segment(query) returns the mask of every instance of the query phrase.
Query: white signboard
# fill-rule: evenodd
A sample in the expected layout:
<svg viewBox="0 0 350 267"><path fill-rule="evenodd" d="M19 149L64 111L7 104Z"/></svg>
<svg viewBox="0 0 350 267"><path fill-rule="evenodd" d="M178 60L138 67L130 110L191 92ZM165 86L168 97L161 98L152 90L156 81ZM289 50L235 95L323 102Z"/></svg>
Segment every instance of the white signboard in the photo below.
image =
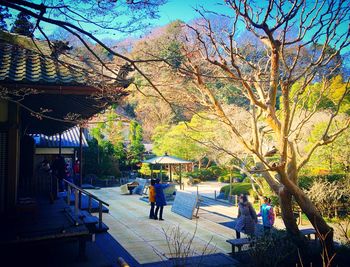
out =
<svg viewBox="0 0 350 267"><path fill-rule="evenodd" d="M134 194L137 194L142 195L145 187L147 183L148 180L147 179L137 178L136 179L136 183L137 181L139 185L136 187L135 188L133 191Z"/></svg>
<svg viewBox="0 0 350 267"><path fill-rule="evenodd" d="M171 211L185 217L189 219L192 219L193 213L198 201L197 196L193 194L186 192L178 191L177 190L176 195Z"/></svg>

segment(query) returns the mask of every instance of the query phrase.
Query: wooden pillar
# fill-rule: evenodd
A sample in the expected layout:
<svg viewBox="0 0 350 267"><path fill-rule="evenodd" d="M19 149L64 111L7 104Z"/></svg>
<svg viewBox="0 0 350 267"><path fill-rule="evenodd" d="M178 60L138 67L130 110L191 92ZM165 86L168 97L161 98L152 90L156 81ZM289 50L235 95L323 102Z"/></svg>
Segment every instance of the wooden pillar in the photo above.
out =
<svg viewBox="0 0 350 267"><path fill-rule="evenodd" d="M82 146L82 139L83 129L80 125L79 130L79 149L80 157L79 155L80 160L78 161L80 162L79 169L79 185L81 188L82 184L82 157L83 153ZM82 195L80 190L79 192L79 207L81 210L82 200Z"/></svg>
<svg viewBox="0 0 350 267"><path fill-rule="evenodd" d="M61 133L59 133L59 155L61 155L62 149L62 144Z"/></svg>
<svg viewBox="0 0 350 267"><path fill-rule="evenodd" d="M182 172L181 174L182 169L182 165L180 163L179 170L179 175L180 187L180 191L182 187Z"/></svg>
<svg viewBox="0 0 350 267"><path fill-rule="evenodd" d="M170 178L170 182L172 182L172 166L170 163L169 165Z"/></svg>
<svg viewBox="0 0 350 267"><path fill-rule="evenodd" d="M19 117L19 108L17 104L12 103L8 103L8 115L7 134L8 132L7 139L8 148L7 153L7 174L5 177L5 188L4 192L5 196L5 213L6 211L10 212L15 210L14 209L16 202L18 190L19 168L19 156L20 151L19 130L19 126L20 122Z"/></svg>
<svg viewBox="0 0 350 267"><path fill-rule="evenodd" d="M79 160L80 164L79 168L80 172L79 174L80 178L79 183L80 188L82 186L82 182L83 166L82 168L83 164L82 165L83 161L83 150L82 143L83 137L82 139L83 135L83 129L81 126L79 129Z"/></svg>
<svg viewBox="0 0 350 267"><path fill-rule="evenodd" d="M160 166L160 180L162 183L162 163Z"/></svg>
<svg viewBox="0 0 350 267"><path fill-rule="evenodd" d="M229 196L229 201L231 201L232 195L232 171L230 168L230 181Z"/></svg>

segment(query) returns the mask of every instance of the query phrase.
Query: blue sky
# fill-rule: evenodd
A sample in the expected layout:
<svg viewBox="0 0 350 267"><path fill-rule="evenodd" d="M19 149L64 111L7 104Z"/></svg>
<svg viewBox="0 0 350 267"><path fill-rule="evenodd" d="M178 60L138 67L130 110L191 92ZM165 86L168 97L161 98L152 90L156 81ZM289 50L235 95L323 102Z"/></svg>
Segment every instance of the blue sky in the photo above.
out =
<svg viewBox="0 0 350 267"><path fill-rule="evenodd" d="M185 22L188 22L199 16L198 13L193 9L197 7L204 6L208 10L215 10L216 12L225 11L225 9L227 13L227 7L223 7L224 1L222 0L168 0L168 2L164 5L159 8L159 18L155 20L151 21L153 26L153 27L162 26L167 24L172 21L179 19ZM93 33L101 39L107 38L110 39L122 39L126 37L130 37L130 35L122 35L115 33L103 33L105 34ZM48 25L44 25L44 29L49 36L55 29L55 27ZM93 31L95 29L89 25L85 25L84 28L89 31ZM133 37L137 37L143 34L141 32L137 32ZM259 5L263 6L264 1L260 1ZM40 3L42 0L34 0L34 2ZM13 13L13 18L15 18L17 12ZM344 30L348 26L344 24ZM307 0L311 2L313 0Z"/></svg>
<svg viewBox="0 0 350 267"><path fill-rule="evenodd" d="M199 16L198 15L194 8L204 6L208 9L217 10L221 7L216 3L224 3L220 0L216 1L196 0L168 0L167 3L162 6L160 6L158 16L159 14L159 18L151 21L153 27L162 26L167 24L172 21L179 19L185 22L187 22ZM43 23L45 29L49 34L53 32L56 27ZM11 11L13 20L17 16L18 12L16 11ZM35 0L36 3L40 3L42 1ZM102 38L106 36L104 36L104 34Z"/></svg>
<svg viewBox="0 0 350 267"><path fill-rule="evenodd" d="M166 4L160 8L160 18L157 22L158 25L164 25L174 20L179 19L187 22L199 16L193 8L204 6L208 9L214 9L216 10L221 7L213 1L197 0L169 0L167 4ZM221 1L216 1L219 2Z"/></svg>

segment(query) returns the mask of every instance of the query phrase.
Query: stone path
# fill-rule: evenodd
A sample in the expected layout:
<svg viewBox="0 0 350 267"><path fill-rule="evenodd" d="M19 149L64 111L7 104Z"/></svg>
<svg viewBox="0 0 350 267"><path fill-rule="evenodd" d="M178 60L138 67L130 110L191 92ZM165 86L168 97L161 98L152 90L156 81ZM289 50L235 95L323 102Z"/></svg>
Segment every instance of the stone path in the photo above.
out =
<svg viewBox="0 0 350 267"><path fill-rule="evenodd" d="M198 256L204 254L229 253L232 247L226 241L227 239L234 238L235 234L233 230L219 223L231 222L235 214L234 208L216 204L215 202L209 204L199 210L199 218L190 220L171 212L171 206L164 207L164 217L165 221L148 220L149 208L148 202L140 201L140 195L121 195L118 188L106 188L98 190L91 190L95 195L110 204L109 209L109 214L103 214L103 220L110 228L109 233L141 264L156 262L176 256L170 253L166 235L170 235L178 227L183 236L187 236L187 240L191 238L196 231L191 247L191 256Z"/></svg>

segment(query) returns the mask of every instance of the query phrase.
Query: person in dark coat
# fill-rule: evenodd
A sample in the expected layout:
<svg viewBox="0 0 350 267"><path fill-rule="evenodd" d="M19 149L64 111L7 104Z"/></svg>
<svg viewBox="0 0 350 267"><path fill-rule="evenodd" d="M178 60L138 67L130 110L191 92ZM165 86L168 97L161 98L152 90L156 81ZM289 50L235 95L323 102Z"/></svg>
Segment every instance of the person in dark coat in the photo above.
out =
<svg viewBox="0 0 350 267"><path fill-rule="evenodd" d="M155 194L155 198L156 206L154 218L156 221L158 218L158 210L159 212L159 220L164 220L163 217L163 209L166 204L166 201L163 189L164 189L169 186L166 184L161 184L159 179L156 179L155 186L154 184Z"/></svg>
<svg viewBox="0 0 350 267"><path fill-rule="evenodd" d="M248 201L247 196L242 194L239 198L238 209L238 216L235 227L236 233L236 237L240 239L240 233L242 232L250 236L254 235L255 230L255 226L257 222L257 216L255 211L251 203Z"/></svg>
<svg viewBox="0 0 350 267"><path fill-rule="evenodd" d="M66 163L63 157L64 156L58 155L52 165L52 167L53 175L58 179L59 191L63 192L62 191L64 190L63 179L67 178L66 177Z"/></svg>

